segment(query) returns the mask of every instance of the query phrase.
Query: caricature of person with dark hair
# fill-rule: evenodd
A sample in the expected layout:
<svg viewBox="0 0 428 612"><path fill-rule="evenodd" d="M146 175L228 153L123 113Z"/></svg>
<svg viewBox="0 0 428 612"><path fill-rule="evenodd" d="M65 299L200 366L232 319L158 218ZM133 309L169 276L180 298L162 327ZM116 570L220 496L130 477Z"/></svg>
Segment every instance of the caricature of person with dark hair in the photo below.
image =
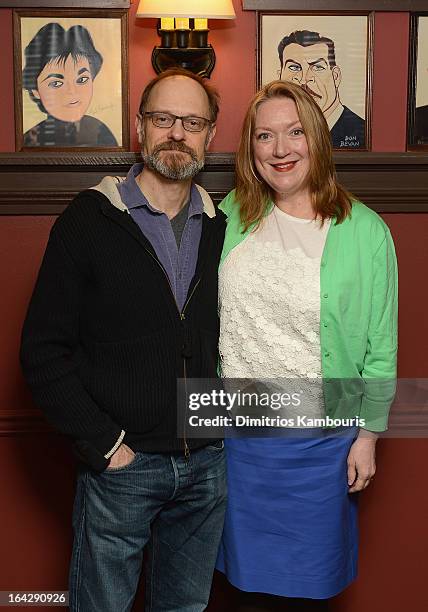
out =
<svg viewBox="0 0 428 612"><path fill-rule="evenodd" d="M336 63L334 42L329 38L321 36L319 33L306 30L297 30L286 36L281 40L278 46L278 52L280 63L280 79L297 83L308 93L313 97L322 111L329 126L333 144L337 148L361 148L365 146L365 121L350 109L343 105L340 99L339 87L342 79L341 69Z"/></svg>
<svg viewBox="0 0 428 612"><path fill-rule="evenodd" d="M22 76L23 88L27 90L31 99L36 103L40 111L47 114L47 118L24 133L24 146L54 146L58 147L93 146L117 146L118 144L110 129L101 121L94 117L85 114L90 104L93 93L93 82L102 65L103 59L101 55L95 48L90 34L86 28L79 25L73 26L66 30L57 23L49 23L40 29L25 49L25 65Z"/></svg>

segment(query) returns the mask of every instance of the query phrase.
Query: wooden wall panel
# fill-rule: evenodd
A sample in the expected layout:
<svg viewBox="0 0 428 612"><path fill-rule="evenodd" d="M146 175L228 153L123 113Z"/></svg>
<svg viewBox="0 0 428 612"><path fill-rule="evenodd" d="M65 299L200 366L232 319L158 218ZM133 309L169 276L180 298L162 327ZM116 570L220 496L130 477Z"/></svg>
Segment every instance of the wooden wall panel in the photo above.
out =
<svg viewBox="0 0 428 612"><path fill-rule="evenodd" d="M415 11L420 11L427 10L427 5L426 0L285 0L243 0L243 10L274 11L296 11L301 12L308 11L312 12L317 11L345 12L370 11L392 12Z"/></svg>
<svg viewBox="0 0 428 612"><path fill-rule="evenodd" d="M104 175L125 175L131 165L138 159L136 153L97 154L91 153L67 154L12 154L0 154L0 215L42 215L59 214L79 191L97 184ZM335 159L339 178L358 198L378 212L428 212L428 155L416 153L335 153ZM198 182L207 189L217 203L234 187L234 154L212 153L207 155L205 169L198 177Z"/></svg>

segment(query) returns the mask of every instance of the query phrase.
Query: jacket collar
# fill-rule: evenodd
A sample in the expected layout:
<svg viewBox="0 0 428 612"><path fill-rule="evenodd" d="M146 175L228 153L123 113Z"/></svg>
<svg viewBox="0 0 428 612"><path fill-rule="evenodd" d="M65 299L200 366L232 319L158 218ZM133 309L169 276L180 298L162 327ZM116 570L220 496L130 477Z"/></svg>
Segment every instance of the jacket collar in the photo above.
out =
<svg viewBox="0 0 428 612"><path fill-rule="evenodd" d="M93 190L98 191L105 195L112 205L119 210L130 214L128 209L121 199L119 191L117 187L120 183L124 181L126 177L109 176L105 176L99 184L91 188ZM198 190L203 203L203 210L210 219L216 216L216 211L214 205L210 196L200 185L194 184Z"/></svg>

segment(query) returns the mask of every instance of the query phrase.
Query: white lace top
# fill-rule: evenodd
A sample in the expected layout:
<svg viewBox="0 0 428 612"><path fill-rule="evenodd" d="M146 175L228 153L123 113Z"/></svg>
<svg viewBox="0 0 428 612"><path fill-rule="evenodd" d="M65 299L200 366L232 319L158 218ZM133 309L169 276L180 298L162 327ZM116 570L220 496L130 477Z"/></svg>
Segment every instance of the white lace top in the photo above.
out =
<svg viewBox="0 0 428 612"><path fill-rule="evenodd" d="M272 212L266 217L257 231L252 233L229 253L219 272L220 350L223 377L229 378L248 378L255 379L298 378L302 381L321 378L321 360L319 335L320 315L320 262L330 222L326 221L322 227L320 221L300 219L289 215L274 205ZM309 384L312 394L317 396L316 404L319 408L322 395L320 383L316 392L313 384Z"/></svg>

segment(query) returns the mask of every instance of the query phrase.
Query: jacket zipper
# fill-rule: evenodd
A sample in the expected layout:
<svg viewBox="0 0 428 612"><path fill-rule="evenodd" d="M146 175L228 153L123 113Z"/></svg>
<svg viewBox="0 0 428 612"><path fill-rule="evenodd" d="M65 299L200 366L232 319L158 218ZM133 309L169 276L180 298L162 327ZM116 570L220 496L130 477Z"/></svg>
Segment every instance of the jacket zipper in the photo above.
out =
<svg viewBox="0 0 428 612"><path fill-rule="evenodd" d="M185 320L185 311L195 291L199 284L201 279L198 279L190 295L187 299L181 311L179 307L175 296L172 288L170 280L164 268L157 258L145 247L145 250L159 266L166 278L176 305L177 310L179 314L181 321ZM187 461L190 457L190 451L189 447L187 443L186 432L186 421L184 417L183 431L184 453L185 458ZM187 382L186 359L187 358L183 357L183 373L186 398L187 396ZM186 417L186 413L184 416Z"/></svg>
<svg viewBox="0 0 428 612"><path fill-rule="evenodd" d="M183 431L184 451L184 455L187 461L190 457L190 450L187 443L186 432L186 417L183 420ZM200 279L198 279L190 295L186 301L180 314L181 321L185 319L185 315L184 313L186 308L196 289L200 282ZM185 391L185 396L187 399L187 376L186 359L187 358L183 357L183 368ZM188 416L187 415L187 407L186 409L184 417Z"/></svg>
<svg viewBox="0 0 428 612"><path fill-rule="evenodd" d="M187 299L180 314L180 317L183 321L185 318L184 312L197 287L199 284L201 279L197 279L199 280L196 282L190 295Z"/></svg>

